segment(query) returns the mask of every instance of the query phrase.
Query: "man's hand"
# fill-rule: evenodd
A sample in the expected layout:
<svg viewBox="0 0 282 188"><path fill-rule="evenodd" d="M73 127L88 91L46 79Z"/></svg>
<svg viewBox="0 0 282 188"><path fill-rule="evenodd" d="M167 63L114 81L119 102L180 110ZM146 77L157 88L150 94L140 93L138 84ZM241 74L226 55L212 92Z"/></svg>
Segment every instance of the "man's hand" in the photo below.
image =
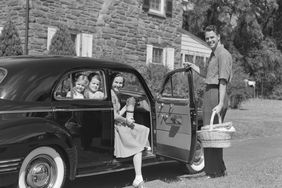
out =
<svg viewBox="0 0 282 188"><path fill-rule="evenodd" d="M193 70L199 74L200 72L200 68L196 65L193 63L189 62L185 62L186 65L187 63L186 67L188 67L188 66L192 68Z"/></svg>
<svg viewBox="0 0 282 188"><path fill-rule="evenodd" d="M218 115L220 113L223 107L223 104L219 103L221 104L219 104L213 108L213 112L214 110Z"/></svg>

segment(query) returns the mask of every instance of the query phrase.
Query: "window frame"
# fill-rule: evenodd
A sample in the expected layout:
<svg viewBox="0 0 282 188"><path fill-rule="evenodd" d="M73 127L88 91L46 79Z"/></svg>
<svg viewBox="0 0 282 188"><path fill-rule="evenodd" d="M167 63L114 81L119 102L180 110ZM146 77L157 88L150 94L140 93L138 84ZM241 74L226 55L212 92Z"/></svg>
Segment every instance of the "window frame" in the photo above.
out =
<svg viewBox="0 0 282 188"><path fill-rule="evenodd" d="M0 71L3 72L3 76L2 77L0 73L0 85L6 77L8 73L8 70L2 67L0 67Z"/></svg>
<svg viewBox="0 0 282 188"><path fill-rule="evenodd" d="M175 49L171 47L162 47L156 46L149 44L147 44L146 55L146 65L153 64L164 65L165 66L171 70L173 70L175 66ZM154 63L153 60L153 48L156 48L163 49L163 53L162 62L161 64L159 63Z"/></svg>
<svg viewBox="0 0 282 188"><path fill-rule="evenodd" d="M157 9L152 8L151 4L152 2L152 0L150 0L149 5L150 3L149 7L149 11L147 11L151 14L153 14L165 17L165 10L166 4L166 0L158 0L160 1L159 4L160 10L155 10Z"/></svg>
<svg viewBox="0 0 282 188"><path fill-rule="evenodd" d="M182 95L177 93L176 90L176 89L180 89L177 86L178 83L174 80L178 80L178 75L183 74L183 77L185 82L184 85L186 82L186 87L183 88L187 88L191 87L189 85L188 76L186 72L175 72L174 74L170 75L168 79L167 79L165 84L163 85L163 89L161 93L160 94L162 98L170 99L185 100L190 100L190 92L188 88L188 91L183 91L188 93L187 95L183 96ZM170 93L166 92L166 88L170 88ZM168 95L169 94L171 95Z"/></svg>
<svg viewBox="0 0 282 188"><path fill-rule="evenodd" d="M52 94L53 97L55 101L89 101L87 100L94 101L101 101L106 100L107 96L108 96L106 82L106 78L105 73L103 70L93 69L82 69L78 70L73 70L66 73L62 76L60 77L59 81L55 87L53 88L55 88ZM63 80L70 79L70 86L69 90L71 90L73 87L73 82L72 84L73 78L73 74L77 73L81 73L83 72L96 72L100 74L102 84L101 89L100 91L104 93L104 97L101 99L90 99L86 98L80 99L76 98L64 97L58 97L56 94L58 90L59 87L62 87Z"/></svg>

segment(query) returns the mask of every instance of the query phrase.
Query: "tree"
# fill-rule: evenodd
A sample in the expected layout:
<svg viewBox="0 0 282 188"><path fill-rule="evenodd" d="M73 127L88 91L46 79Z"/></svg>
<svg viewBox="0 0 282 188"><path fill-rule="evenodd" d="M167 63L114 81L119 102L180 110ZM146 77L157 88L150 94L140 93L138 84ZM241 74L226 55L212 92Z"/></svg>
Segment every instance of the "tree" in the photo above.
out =
<svg viewBox="0 0 282 188"><path fill-rule="evenodd" d="M21 45L21 41L17 30L15 26L11 20L9 20L4 26L2 33L0 37L0 56L16 56L21 55L23 54L23 50Z"/></svg>
<svg viewBox="0 0 282 188"><path fill-rule="evenodd" d="M57 32L56 32L51 41L50 49L49 50L49 54L54 55L63 55L76 56L75 46L73 41L72 41L70 33L66 26L62 25L61 24L58 28Z"/></svg>
<svg viewBox="0 0 282 188"><path fill-rule="evenodd" d="M237 95L239 91L243 96L247 96L247 93L244 93L244 86L243 82L244 78L255 79L262 95L271 96L274 91L276 96L282 92L277 92L277 88L281 85L281 72L282 62L281 58L282 42L281 32L282 8L282 0L198 0L188 1L193 4L193 9L190 9L184 12L183 21L189 23L183 23L183 28L202 38L203 38L203 28L208 25L213 24L220 28L221 32L221 38L223 43L232 54L234 60L233 71L238 73L232 78L239 77L236 81L236 86L232 86L229 92ZM245 74L239 74L239 72L243 72ZM278 96L275 98L282 98Z"/></svg>

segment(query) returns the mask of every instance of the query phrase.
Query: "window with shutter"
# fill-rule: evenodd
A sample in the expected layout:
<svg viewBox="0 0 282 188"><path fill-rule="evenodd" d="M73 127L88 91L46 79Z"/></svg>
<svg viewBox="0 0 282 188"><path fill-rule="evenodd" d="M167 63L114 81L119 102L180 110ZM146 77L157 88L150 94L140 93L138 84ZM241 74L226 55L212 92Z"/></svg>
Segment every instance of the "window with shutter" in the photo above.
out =
<svg viewBox="0 0 282 188"><path fill-rule="evenodd" d="M167 55L166 62L166 66L171 70L175 69L174 68L174 51L175 53L174 48L166 48L166 57Z"/></svg>
<svg viewBox="0 0 282 188"><path fill-rule="evenodd" d="M152 45L147 45L147 52L146 63L147 65L151 63L156 64L161 64L168 67L170 69L174 69L174 55L175 49L173 48L165 48L155 47Z"/></svg>

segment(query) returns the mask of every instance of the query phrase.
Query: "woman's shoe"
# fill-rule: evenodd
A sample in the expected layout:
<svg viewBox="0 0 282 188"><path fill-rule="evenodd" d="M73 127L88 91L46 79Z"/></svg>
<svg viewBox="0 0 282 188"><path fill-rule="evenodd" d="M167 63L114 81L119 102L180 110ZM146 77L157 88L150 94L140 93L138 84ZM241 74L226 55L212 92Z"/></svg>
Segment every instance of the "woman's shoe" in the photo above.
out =
<svg viewBox="0 0 282 188"><path fill-rule="evenodd" d="M132 184L134 188L145 188L144 181L142 181L138 184L133 184L135 183Z"/></svg>

